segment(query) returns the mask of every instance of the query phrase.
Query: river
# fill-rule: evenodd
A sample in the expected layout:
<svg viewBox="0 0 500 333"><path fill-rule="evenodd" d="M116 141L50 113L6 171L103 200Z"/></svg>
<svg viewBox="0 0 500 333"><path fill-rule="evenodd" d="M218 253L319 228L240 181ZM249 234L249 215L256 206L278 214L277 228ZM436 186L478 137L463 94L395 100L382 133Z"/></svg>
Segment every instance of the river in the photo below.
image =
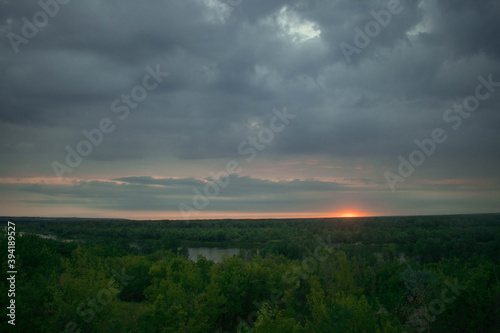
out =
<svg viewBox="0 0 500 333"><path fill-rule="evenodd" d="M225 248L203 247L196 247L194 248L188 248L189 254L189 260L197 261L197 255L203 255L207 260L211 260L215 262L222 262L222 256L225 252L229 256L231 256L239 254L240 248Z"/></svg>

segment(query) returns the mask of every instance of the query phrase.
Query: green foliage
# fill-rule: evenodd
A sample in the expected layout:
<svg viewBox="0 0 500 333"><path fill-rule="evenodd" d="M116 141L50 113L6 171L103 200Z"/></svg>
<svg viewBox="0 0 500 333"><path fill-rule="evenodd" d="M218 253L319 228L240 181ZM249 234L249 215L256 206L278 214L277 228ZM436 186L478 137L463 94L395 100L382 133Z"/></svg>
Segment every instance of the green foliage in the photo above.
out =
<svg viewBox="0 0 500 333"><path fill-rule="evenodd" d="M265 303L259 312L259 315L255 323L255 327L253 330L254 333L273 333L277 332L290 333L295 333L304 332L304 330L300 324L296 322L295 318L287 318L285 315L283 310L280 310L276 307L272 308L269 304Z"/></svg>
<svg viewBox="0 0 500 333"><path fill-rule="evenodd" d="M62 239L78 239L72 243L45 239L30 235L17 238L16 256L18 269L16 293L17 317L15 332L62 332L68 324L74 323L74 332L204 332L258 332L374 332L387 333L407 331L453 332L499 332L500 272L500 218L496 215L477 216L294 220L267 220L155 221L99 221L18 222L18 227L37 233L51 233ZM236 246L244 249L239 256L223 257L221 262L213 262L200 255L196 261L188 260L187 248L200 245ZM1 237L0 245L6 249L6 237ZM3 291L0 298L3 307L7 299ZM0 283L2 290L7 288L5 277ZM11 329L2 321L0 331ZM6 262L2 261L2 271L7 272Z"/></svg>
<svg viewBox="0 0 500 333"><path fill-rule="evenodd" d="M282 255L290 259L301 259L306 249L302 244L294 242L285 238L284 240L269 242L261 251L260 253L263 257L269 254L278 255Z"/></svg>
<svg viewBox="0 0 500 333"><path fill-rule="evenodd" d="M351 294L346 295L343 291L332 297L326 297L318 281L313 279L311 282L311 291L308 298L308 302L311 309L311 315L312 319L307 322L307 330L314 332L375 332L380 331L376 313L369 304L364 295L358 296Z"/></svg>

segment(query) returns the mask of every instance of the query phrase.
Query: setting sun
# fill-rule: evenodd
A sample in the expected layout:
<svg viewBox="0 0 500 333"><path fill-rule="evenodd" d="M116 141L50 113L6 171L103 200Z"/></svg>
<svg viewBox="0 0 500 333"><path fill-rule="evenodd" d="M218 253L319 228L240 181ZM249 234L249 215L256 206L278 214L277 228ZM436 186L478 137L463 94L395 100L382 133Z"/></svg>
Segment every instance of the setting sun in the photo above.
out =
<svg viewBox="0 0 500 333"><path fill-rule="evenodd" d="M357 217L359 216L355 213L350 213L351 212L347 213L344 213L340 216L343 217Z"/></svg>
<svg viewBox="0 0 500 333"><path fill-rule="evenodd" d="M333 212L332 217L349 218L351 218L368 216L371 214L365 213L364 213L360 210L356 208L348 207L343 209Z"/></svg>

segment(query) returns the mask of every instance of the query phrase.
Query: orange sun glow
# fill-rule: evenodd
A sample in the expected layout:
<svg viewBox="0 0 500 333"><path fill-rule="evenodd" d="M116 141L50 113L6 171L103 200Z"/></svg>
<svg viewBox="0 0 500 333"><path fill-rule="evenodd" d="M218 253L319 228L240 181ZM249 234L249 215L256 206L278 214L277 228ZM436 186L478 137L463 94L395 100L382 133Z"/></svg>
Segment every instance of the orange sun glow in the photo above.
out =
<svg viewBox="0 0 500 333"><path fill-rule="evenodd" d="M361 211L361 210L354 208L349 208L345 209L339 210L337 211L332 214L332 217L351 218L358 217L369 216L370 214Z"/></svg>
<svg viewBox="0 0 500 333"><path fill-rule="evenodd" d="M355 213L348 212L346 213L342 213L341 217L357 217L359 216Z"/></svg>

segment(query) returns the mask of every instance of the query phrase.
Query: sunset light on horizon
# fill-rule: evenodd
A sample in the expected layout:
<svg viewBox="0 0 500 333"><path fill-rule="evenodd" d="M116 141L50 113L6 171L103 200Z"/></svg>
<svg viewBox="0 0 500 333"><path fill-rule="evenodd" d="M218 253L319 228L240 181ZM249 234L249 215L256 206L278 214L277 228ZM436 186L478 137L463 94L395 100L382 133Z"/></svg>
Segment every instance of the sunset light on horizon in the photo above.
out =
<svg viewBox="0 0 500 333"><path fill-rule="evenodd" d="M44 18L44 9L35 2L6 2L2 5L4 37L1 41L0 146L0 216L64 216L160 219L331 217L499 213L500 191L499 167L500 49L488 41L498 39L496 20L492 20L493 4L475 7L471 1L454 9L445 2L412 1L384 4L376 2L315 1L167 1L146 5L128 0L119 3L92 0L61 5L43 28L20 18ZM383 13L390 23L379 24L381 17L374 13ZM461 19L467 16L469 29L465 32Z"/></svg>

